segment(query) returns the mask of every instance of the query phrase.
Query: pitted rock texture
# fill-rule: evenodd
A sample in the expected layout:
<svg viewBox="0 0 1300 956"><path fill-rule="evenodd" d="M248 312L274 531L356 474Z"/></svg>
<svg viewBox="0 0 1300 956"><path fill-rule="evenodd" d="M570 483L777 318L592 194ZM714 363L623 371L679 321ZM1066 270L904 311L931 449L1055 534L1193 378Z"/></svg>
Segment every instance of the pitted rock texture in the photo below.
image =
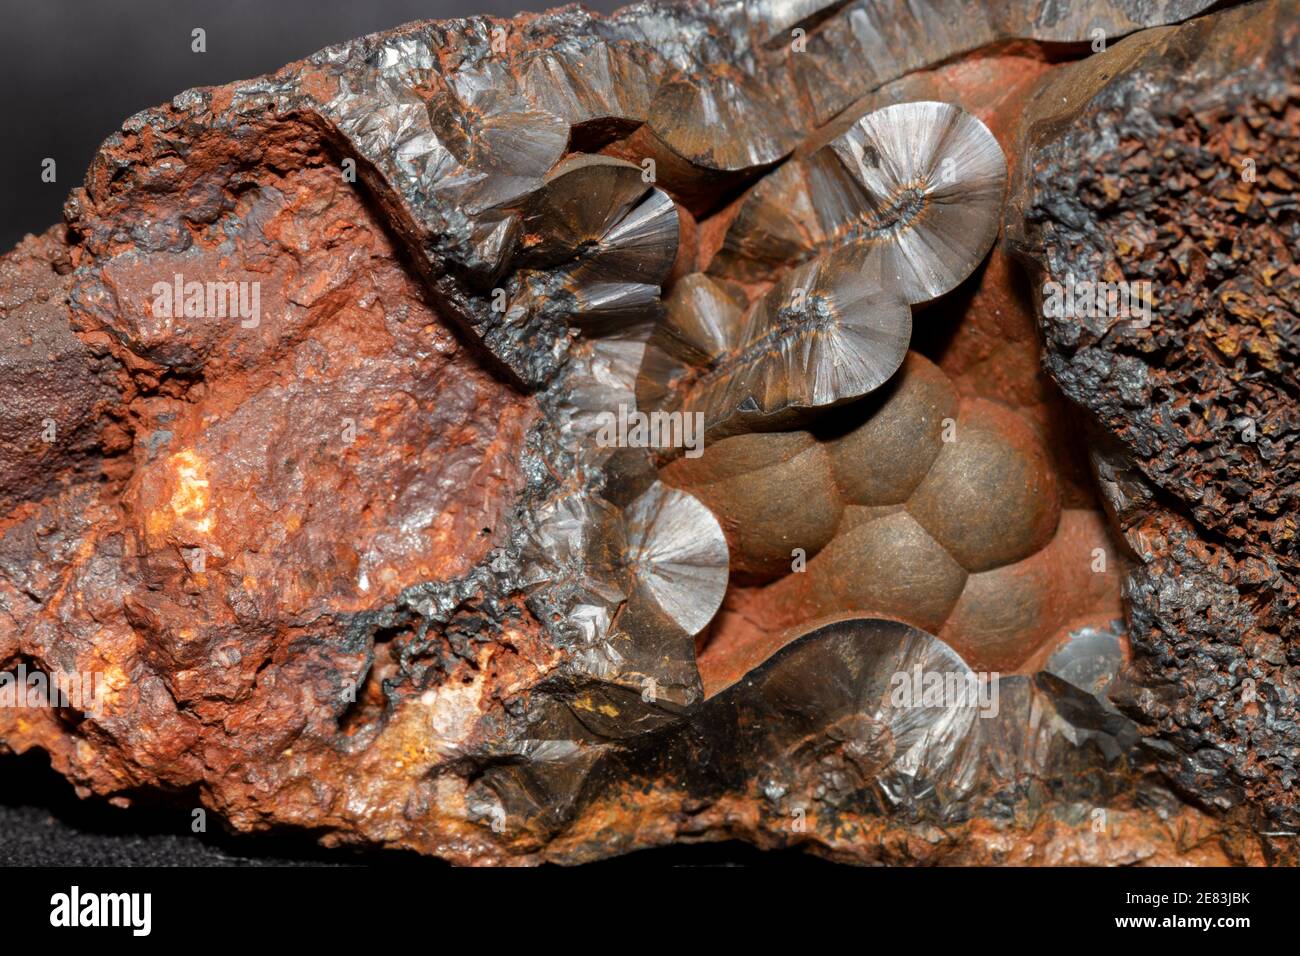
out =
<svg viewBox="0 0 1300 956"><path fill-rule="evenodd" d="M68 252L54 229L42 236L28 238L0 261L0 309L5 317L5 336L0 342L0 402L6 410L0 429L0 507L7 513L21 503L39 501L63 484L94 474L101 468L101 448L120 453L130 440L118 427L101 436L106 420L120 426L119 367L100 343L84 341L73 333L66 320L72 268Z"/></svg>
<svg viewBox="0 0 1300 956"><path fill-rule="evenodd" d="M1165 770L1188 798L1221 809L1246 804L1260 816L1260 828L1285 834L1300 824L1296 792L1300 730L1296 720L1300 582L1300 395L1296 387L1300 344L1300 220L1295 176L1300 164L1300 9L1292 2L1270 2L1129 39L1098 58L1064 68L1043 87L1039 112L1029 117L1018 196L1025 227L1016 242L1045 282L1149 280L1155 296L1149 325L1128 318L1044 315L1047 370L1071 399L1087 410L1103 437L1097 444L1100 481L1139 564L1126 583L1134 658L1126 709L1169 746Z"/></svg>
<svg viewBox="0 0 1300 956"><path fill-rule="evenodd" d="M241 831L298 825L330 843L408 848L467 864L575 862L677 840L739 838L862 862L1258 862L1275 849L1249 827L1253 804L1286 786L1270 766L1235 808L1202 778L1178 777L1191 802L1179 803L1159 774L1178 733L1139 734L1110 703L1127 650L1110 589L1073 587L1106 544L1068 409L1038 374L1027 299L995 242L1006 169L1037 82L1091 42L1200 13L1200 0L1099 2L1078 18L1050 5L887 2L638 4L605 19L572 7L535 17L418 23L330 48L265 78L181 94L124 122L67 200L64 225L0 258L0 395L17 409L0 433L0 665L103 677L101 708L0 708L0 741L7 750L43 749L80 792L128 802L145 789L209 808ZM896 612L873 577L837 570L774 582L777 528L667 486L671 457L597 441L601 416L641 398L678 292L706 280L732 283L718 353L673 356L719 382L726 441L751 444L784 484L779 504L807 527L814 563L841 547L897 577L952 565L952 605L920 619L940 636L874 615ZM795 229L761 269L735 268L770 224L768 198L839 148L849 246ZM917 663L964 686L984 664L973 636L1000 638L1019 671L995 679L1001 707L973 715L970 702L884 703L891 676ZM892 474L863 472L862 457L899 448L870 414L924 377L957 423L957 445L932 448L930 412L897 416L916 443ZM976 184L943 175L944 141L914 159L917 183L879 175L885 140L922 142L947 128L984 158ZM757 585L773 592L792 580L830 585L836 599L745 628ZM964 483L1004 452L1010 461L996 538ZM1139 488L1125 450L1102 475L1104 487ZM944 553L928 563L891 559L924 538ZM897 245L926 261L873 258L870 284L852 267ZM905 227L963 229L910 246ZM730 351L759 373L746 380L715 357ZM826 280L798 305L786 298L808 276ZM1263 700L1283 685L1276 669L1259 674ZM746 491L737 506L771 504Z"/></svg>

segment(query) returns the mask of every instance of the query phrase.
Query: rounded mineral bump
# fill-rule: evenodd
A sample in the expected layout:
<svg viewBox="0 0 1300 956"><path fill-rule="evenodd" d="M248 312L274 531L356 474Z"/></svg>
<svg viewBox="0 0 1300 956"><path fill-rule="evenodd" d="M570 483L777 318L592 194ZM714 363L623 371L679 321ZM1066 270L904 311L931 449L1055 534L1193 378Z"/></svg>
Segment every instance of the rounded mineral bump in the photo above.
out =
<svg viewBox="0 0 1300 956"><path fill-rule="evenodd" d="M1059 622L1062 595L1055 586L1050 549L1044 549L1019 562L969 576L960 598L938 636L955 649L972 668L1004 672L1015 670L1054 632Z"/></svg>
<svg viewBox="0 0 1300 956"><path fill-rule="evenodd" d="M1029 425L1017 414L1000 405L979 399L964 403L954 427L947 435L938 457L907 504L907 510L965 568L973 574L1017 561L1037 551L1051 538L1059 519L1060 505L1055 475L1043 447Z"/></svg>
<svg viewBox="0 0 1300 956"><path fill-rule="evenodd" d="M862 506L902 503L918 487L942 448L943 420L956 418L958 399L946 374L918 353L909 353L899 371L878 393L848 408L827 424L831 429L849 429L827 443L835 481L845 502Z"/></svg>
<svg viewBox="0 0 1300 956"><path fill-rule="evenodd" d="M675 73L661 82L651 103L648 125L657 137L677 154L696 166L709 170L736 171L769 165L789 154L797 143L798 133L787 111L769 99L751 77L741 71L719 65L689 75Z"/></svg>
<svg viewBox="0 0 1300 956"><path fill-rule="evenodd" d="M989 251L997 235L1007 176L1005 157L995 137L981 121L953 104L921 101L889 105L866 115L826 147L841 163L842 174L821 179L822 188L814 191L814 205L828 217L824 231L865 243L871 251L863 271L914 304L928 301L948 292L966 279Z"/></svg>
<svg viewBox="0 0 1300 956"><path fill-rule="evenodd" d="M858 612L891 616L936 633L960 596L967 574L905 510L857 526L833 539L809 566L810 590L819 613Z"/></svg>
<svg viewBox="0 0 1300 956"><path fill-rule="evenodd" d="M746 580L770 580L790 572L795 548L802 549L808 558L817 553L833 535L843 509L835 493L826 452L807 431L777 433L750 433L707 444L701 459L679 459L663 471L665 481L690 491L717 516L725 531L731 551L733 573Z"/></svg>

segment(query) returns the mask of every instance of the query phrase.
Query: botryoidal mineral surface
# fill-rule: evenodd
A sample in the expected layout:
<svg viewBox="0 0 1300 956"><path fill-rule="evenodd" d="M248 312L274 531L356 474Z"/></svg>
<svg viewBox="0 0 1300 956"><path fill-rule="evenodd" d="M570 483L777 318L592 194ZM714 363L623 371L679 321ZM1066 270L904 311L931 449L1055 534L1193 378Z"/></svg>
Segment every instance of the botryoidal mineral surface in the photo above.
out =
<svg viewBox="0 0 1300 956"><path fill-rule="evenodd" d="M44 751L82 796L202 807L241 832L303 827L328 844L406 848L465 864L578 862L662 844L735 838L860 863L1295 863L1297 826L1297 360L1300 304L1300 10L1285 0L1235 7L1194 0L1099 0L1093 3L759 0L635 5L603 19L573 6L534 17L421 22L339 45L257 80L189 92L123 122L65 202L65 221L0 258L0 748ZM5 677L22 672L93 691L44 705Z"/></svg>

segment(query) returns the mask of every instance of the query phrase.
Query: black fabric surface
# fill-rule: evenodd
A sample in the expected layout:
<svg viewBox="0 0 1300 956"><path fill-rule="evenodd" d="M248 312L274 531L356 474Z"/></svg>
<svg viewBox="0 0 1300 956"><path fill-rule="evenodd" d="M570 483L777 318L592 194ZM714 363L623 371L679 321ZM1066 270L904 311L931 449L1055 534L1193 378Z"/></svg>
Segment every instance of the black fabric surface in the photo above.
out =
<svg viewBox="0 0 1300 956"><path fill-rule="evenodd" d="M304 836L236 836L225 833L214 814L208 813L208 833L193 834L188 809L162 804L118 808L99 798L79 799L70 785L52 770L43 754L0 757L0 866L182 866L353 865L364 862L437 864L412 854L361 854L325 849Z"/></svg>

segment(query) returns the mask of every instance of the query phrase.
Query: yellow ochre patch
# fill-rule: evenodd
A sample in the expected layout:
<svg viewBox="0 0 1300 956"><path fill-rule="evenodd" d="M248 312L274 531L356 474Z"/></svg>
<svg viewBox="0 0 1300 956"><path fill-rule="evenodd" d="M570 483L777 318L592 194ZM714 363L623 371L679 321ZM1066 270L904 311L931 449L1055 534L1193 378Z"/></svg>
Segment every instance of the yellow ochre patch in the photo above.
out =
<svg viewBox="0 0 1300 956"><path fill-rule="evenodd" d="M185 521L193 531L206 534L213 530L215 522L209 511L209 485L203 460L194 451L186 449L169 457L168 463L172 470L172 494L166 506L151 513L148 520L148 532L156 534L163 533L179 520Z"/></svg>

